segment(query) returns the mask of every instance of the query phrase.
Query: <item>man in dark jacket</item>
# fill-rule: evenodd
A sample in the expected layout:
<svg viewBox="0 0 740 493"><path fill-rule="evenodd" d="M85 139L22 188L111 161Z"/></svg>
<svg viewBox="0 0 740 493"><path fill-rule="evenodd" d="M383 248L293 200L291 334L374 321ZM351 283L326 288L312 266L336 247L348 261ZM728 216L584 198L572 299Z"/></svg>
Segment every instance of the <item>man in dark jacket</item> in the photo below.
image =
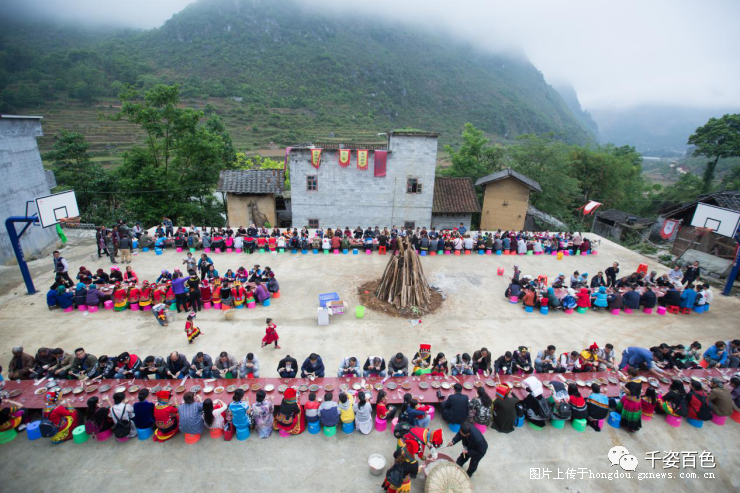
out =
<svg viewBox="0 0 740 493"><path fill-rule="evenodd" d="M636 286L632 285L623 295L623 302L625 308L633 309L638 309L640 304L640 294L636 290Z"/></svg>
<svg viewBox="0 0 740 493"><path fill-rule="evenodd" d="M301 377L304 378L311 376L322 378L325 376L325 368L322 360L320 356L312 352L304 362L301 368Z"/></svg>
<svg viewBox="0 0 740 493"><path fill-rule="evenodd" d="M468 418L468 408L469 400L467 396L462 393L463 388L461 384L457 383L454 386L455 393L449 396L442 404L442 416L445 421L451 424L462 424L466 422Z"/></svg>
<svg viewBox="0 0 740 493"><path fill-rule="evenodd" d="M33 378L34 357L30 354L24 353L24 348L20 346L12 348L12 357L8 366L8 376L10 380L15 380L19 379L24 380Z"/></svg>
<svg viewBox="0 0 740 493"><path fill-rule="evenodd" d="M48 369L55 363L55 359L49 348L42 347L37 350L36 356L34 358L34 368L30 378L38 379L44 377L48 373Z"/></svg>
<svg viewBox="0 0 740 493"><path fill-rule="evenodd" d="M202 352L198 352L191 361L189 373L191 378L212 378L212 373L213 361L210 356Z"/></svg>
<svg viewBox="0 0 740 493"><path fill-rule="evenodd" d="M380 357L376 356L369 356L363 366L363 376L366 377L375 376L386 377L386 364L384 359Z"/></svg>
<svg viewBox="0 0 740 493"><path fill-rule="evenodd" d="M170 378L177 379L184 378L189 372L189 364L186 356L175 351L174 350L166 360L167 371L166 369L166 375Z"/></svg>
<svg viewBox="0 0 740 493"><path fill-rule="evenodd" d="M491 372L491 355L487 348L484 347L479 350L474 352L472 357L473 371L474 373L478 373L480 371L487 372Z"/></svg>
<svg viewBox="0 0 740 493"><path fill-rule="evenodd" d="M86 300L86 306L98 306L102 304L105 300L105 295L103 295L101 291L98 290L96 284L91 284L87 291Z"/></svg>
<svg viewBox="0 0 740 493"><path fill-rule="evenodd" d="M592 288L597 288L601 286L606 286L606 281L602 272L598 272L598 274L591 279L590 286Z"/></svg>
<svg viewBox="0 0 740 493"><path fill-rule="evenodd" d="M142 367L140 369L141 377L144 379L148 379L150 375L155 375L155 379L163 379L166 377L167 365L164 358L157 356L150 356L145 357Z"/></svg>
<svg viewBox="0 0 740 493"><path fill-rule="evenodd" d="M463 446L463 451L456 461L457 465L461 467L470 459L470 464L467 471L468 476L472 477L476 470L481 459L486 455L488 447L487 442L482 434L477 428L472 426L468 423L463 423L459 431L448 445L451 446L461 441Z"/></svg>
<svg viewBox="0 0 740 493"><path fill-rule="evenodd" d="M75 355L68 373L70 376L79 377L84 374L85 376L93 370L97 363L97 357L91 354L86 353L84 349L80 347L75 350Z"/></svg>
<svg viewBox="0 0 740 493"><path fill-rule="evenodd" d="M390 376L408 376L408 358L400 352L393 357L389 359L388 366L388 372Z"/></svg>
<svg viewBox="0 0 740 493"><path fill-rule="evenodd" d="M700 271L699 262L695 261L691 266L688 266L681 281L683 285L695 283L696 279L700 278Z"/></svg>
<svg viewBox="0 0 740 493"><path fill-rule="evenodd" d="M657 298L655 294L650 287L646 287L645 292L641 295L640 300L640 305L644 306L644 308L649 308L651 309L655 307L657 303Z"/></svg>
<svg viewBox="0 0 740 493"><path fill-rule="evenodd" d="M613 287L616 284L617 276L619 272L619 264L616 262L614 262L613 266L606 269L605 273L607 280L607 286Z"/></svg>
<svg viewBox="0 0 740 493"><path fill-rule="evenodd" d="M279 362L277 370L281 378L295 378L298 370L297 360L288 355Z"/></svg>

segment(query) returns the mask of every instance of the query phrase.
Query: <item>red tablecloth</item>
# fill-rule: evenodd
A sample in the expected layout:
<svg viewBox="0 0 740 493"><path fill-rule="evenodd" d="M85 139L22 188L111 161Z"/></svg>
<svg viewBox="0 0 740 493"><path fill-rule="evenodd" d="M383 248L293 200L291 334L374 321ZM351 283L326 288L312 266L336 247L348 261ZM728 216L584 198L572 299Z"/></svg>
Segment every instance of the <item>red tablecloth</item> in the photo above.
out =
<svg viewBox="0 0 740 493"><path fill-rule="evenodd" d="M479 380L492 398L496 388L485 383L489 378L471 376L437 377L426 375L418 377L396 377L385 380L378 378L322 378L311 382L307 379L262 378L258 379L219 379L210 383L203 379L187 379L184 385L187 390L196 385L213 387L234 385L238 387L246 384L250 386L245 395L251 402L255 401L256 390L252 390L251 385L258 384L263 388L268 384L274 385L275 389L267 393L277 405L282 401L282 393L277 389L281 385L286 385L300 390L301 386L318 385L317 397L322 399L328 385L332 385L335 400L337 398L339 386L346 384L351 390L355 384L373 385L373 390L365 390L373 394L370 402L374 403L378 392L374 387L376 383L383 383L383 389L388 393L388 402L392 404L402 403L405 392L410 393L423 402L430 404L439 403L436 392L440 390L444 397L454 392L452 386L458 382L462 384L468 383L474 385ZM127 391L131 385L150 387L171 385L175 389L182 384L180 380L105 380L97 383L98 389L91 393L83 392L78 394L68 393L61 398L67 398L73 407L84 408L89 397L96 396L100 398L107 395L111 398L117 387L126 386L126 395L136 399L138 393ZM43 387L46 381L37 386L31 381L6 381L5 391L21 389L23 393L11 399L30 409L40 409L44 407L43 393L36 396L35 391ZM596 378L619 377L616 372L594 372L590 373L532 374L541 381L558 380L585 381ZM680 373L689 377L731 376L733 370L717 369L707 370L698 370L668 370L665 377L672 378ZM203 398L220 399L228 403L232 400L231 394L225 391L219 394L213 392L206 394L201 390L197 393ZM611 397L619 396L619 384L610 384L602 387L602 392ZM521 376L500 376L500 382L521 383L527 375ZM71 380L57 382L62 389L69 387L74 388L79 386L79 382ZM450 389L435 389L430 384L435 381L441 384L448 382ZM526 389L514 387L513 393L522 399L526 396ZM462 392L472 398L476 395L476 387L472 385L470 389L464 388ZM309 392L304 389L300 394L300 403L306 403ZM588 386L578 387L584 397L588 396L591 392ZM659 392L666 392L669 385L661 382ZM112 387L102 394L99 390L105 383ZM181 402L184 391L179 393L173 391L173 395ZM430 383L429 388L423 389L418 385L423 382ZM391 381L397 385L396 390L391 390L388 385ZM402 389L402 383L410 383L410 390ZM148 399L153 402L157 399L152 394ZM545 386L545 396L550 394ZM649 376L646 371L642 375Z"/></svg>

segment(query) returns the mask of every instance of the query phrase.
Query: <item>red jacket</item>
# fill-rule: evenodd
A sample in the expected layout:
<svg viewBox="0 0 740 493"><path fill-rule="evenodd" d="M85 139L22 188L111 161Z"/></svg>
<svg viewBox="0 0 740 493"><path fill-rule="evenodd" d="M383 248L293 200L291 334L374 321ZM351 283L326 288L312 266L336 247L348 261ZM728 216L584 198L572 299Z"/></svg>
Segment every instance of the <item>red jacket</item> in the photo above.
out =
<svg viewBox="0 0 740 493"><path fill-rule="evenodd" d="M591 299L589 291L587 288L582 288L577 294L577 306L587 308L591 306Z"/></svg>

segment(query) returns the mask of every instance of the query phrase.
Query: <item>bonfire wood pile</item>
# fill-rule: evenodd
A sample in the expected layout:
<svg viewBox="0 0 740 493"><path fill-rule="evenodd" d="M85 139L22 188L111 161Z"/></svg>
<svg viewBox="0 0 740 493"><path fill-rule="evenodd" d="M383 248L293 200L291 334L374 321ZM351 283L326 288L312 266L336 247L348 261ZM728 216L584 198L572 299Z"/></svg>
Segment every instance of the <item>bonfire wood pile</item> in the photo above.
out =
<svg viewBox="0 0 740 493"><path fill-rule="evenodd" d="M427 306L431 301L431 289L425 277L418 254L413 250L408 239L399 237L399 255L391 256L375 293L376 297L393 305L400 310L413 307L422 308Z"/></svg>

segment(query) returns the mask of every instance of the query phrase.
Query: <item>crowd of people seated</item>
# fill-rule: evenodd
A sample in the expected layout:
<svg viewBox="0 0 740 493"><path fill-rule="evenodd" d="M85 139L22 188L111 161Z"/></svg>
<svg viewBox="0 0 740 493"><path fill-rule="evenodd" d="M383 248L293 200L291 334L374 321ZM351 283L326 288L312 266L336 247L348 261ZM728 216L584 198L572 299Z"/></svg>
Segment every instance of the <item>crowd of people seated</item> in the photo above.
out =
<svg viewBox="0 0 740 493"><path fill-rule="evenodd" d="M684 270L676 266L668 273L658 276L657 272L633 272L627 276L619 276L619 264L615 262L612 266L598 273L589 280L589 273L576 271L568 279L562 272L548 285L548 279L544 276L522 275L518 267L514 265L514 273L504 295L513 303L522 303L523 308L537 309L546 307L550 310L572 310L577 308L609 311L627 309L636 310L640 308L652 309L657 306L674 307L690 310L696 307L710 307L714 294L709 284L700 282L699 262L695 262Z"/></svg>

